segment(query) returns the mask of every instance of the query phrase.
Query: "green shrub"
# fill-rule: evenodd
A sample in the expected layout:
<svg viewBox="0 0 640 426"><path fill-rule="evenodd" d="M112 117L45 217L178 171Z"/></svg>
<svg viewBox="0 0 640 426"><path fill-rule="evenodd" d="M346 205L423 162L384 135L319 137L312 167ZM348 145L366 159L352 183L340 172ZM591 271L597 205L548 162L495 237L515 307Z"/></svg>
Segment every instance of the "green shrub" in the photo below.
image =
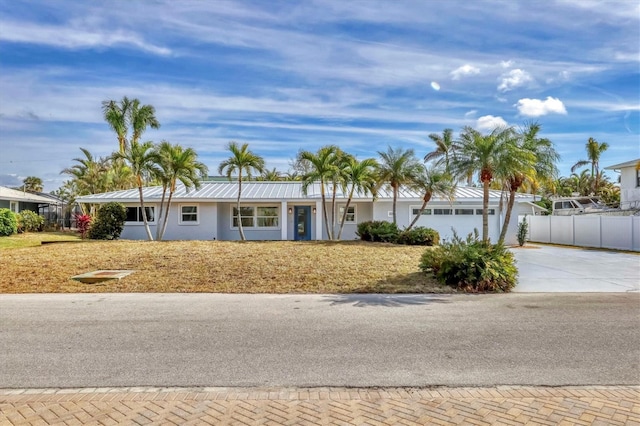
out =
<svg viewBox="0 0 640 426"><path fill-rule="evenodd" d="M120 203L113 202L104 204L97 210L97 214L91 224L89 231L89 239L113 240L118 239L124 227L124 223L126 219L126 209L124 205Z"/></svg>
<svg viewBox="0 0 640 426"><path fill-rule="evenodd" d="M528 233L528 223L526 215L525 215L522 221L518 225L517 235L517 239L519 244L519 246L524 246Z"/></svg>
<svg viewBox="0 0 640 426"><path fill-rule="evenodd" d="M376 242L395 242L399 234L399 230L396 224L385 221L366 221L358 224L356 235L357 234L361 240Z"/></svg>
<svg viewBox="0 0 640 426"><path fill-rule="evenodd" d="M397 240L397 244L414 245L420 245L431 246L438 245L440 241L439 233L434 229L423 227L416 227L406 231L404 231L399 234Z"/></svg>
<svg viewBox="0 0 640 426"><path fill-rule="evenodd" d="M17 219L15 214L9 209L5 208L0 208L0 236L8 236L13 234L17 232Z"/></svg>
<svg viewBox="0 0 640 426"><path fill-rule="evenodd" d="M29 210L24 210L17 214L18 228L18 232L32 232L37 231L39 232L43 230L45 220L43 216L41 216L34 212Z"/></svg>
<svg viewBox="0 0 640 426"><path fill-rule="evenodd" d="M474 234L469 234L466 240L460 239L455 233L452 242L446 242L439 246L426 250L421 259L420 268L426 273L433 273L437 280L452 287L471 292L508 292L516 285L517 271L513 254L500 244L494 245L489 243L485 243L478 239L477 229Z"/></svg>

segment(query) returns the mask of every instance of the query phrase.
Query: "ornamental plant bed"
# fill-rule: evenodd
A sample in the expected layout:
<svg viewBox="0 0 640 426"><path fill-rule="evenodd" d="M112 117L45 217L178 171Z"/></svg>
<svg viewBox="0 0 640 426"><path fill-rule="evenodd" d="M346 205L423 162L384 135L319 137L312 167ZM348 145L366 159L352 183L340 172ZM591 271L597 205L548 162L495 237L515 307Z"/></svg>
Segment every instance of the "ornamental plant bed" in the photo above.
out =
<svg viewBox="0 0 640 426"><path fill-rule="evenodd" d="M77 244L57 244L2 250L0 254L2 266L0 293L137 292L290 293L438 293L453 292L450 288L441 285L428 275L420 272L418 265L425 247L354 241L346 242L251 242L187 241L155 242L118 240L120 241L87 241ZM88 286L71 280L70 277L96 270L136 270L135 274L98 286Z"/></svg>

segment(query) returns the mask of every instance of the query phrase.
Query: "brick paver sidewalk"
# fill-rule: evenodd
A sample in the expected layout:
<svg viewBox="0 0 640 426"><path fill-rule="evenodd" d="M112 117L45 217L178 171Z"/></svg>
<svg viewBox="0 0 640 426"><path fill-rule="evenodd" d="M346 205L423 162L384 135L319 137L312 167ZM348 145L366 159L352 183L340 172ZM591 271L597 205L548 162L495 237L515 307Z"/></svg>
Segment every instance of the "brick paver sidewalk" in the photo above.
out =
<svg viewBox="0 0 640 426"><path fill-rule="evenodd" d="M344 388L278 389L260 388L202 388L194 389L124 388L0 390L0 425L52 424L67 425L153 424L270 425L388 425L442 424L503 425L528 424L553 425L640 425L640 386L592 386L555 388L539 387L453 388L410 389L406 388L374 388L360 389Z"/></svg>

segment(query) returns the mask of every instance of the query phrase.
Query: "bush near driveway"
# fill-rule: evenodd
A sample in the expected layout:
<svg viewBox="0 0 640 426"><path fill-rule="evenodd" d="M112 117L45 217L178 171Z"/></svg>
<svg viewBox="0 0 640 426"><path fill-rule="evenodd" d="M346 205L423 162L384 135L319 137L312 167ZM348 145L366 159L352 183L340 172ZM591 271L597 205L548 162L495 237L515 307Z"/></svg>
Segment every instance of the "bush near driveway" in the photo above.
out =
<svg viewBox="0 0 640 426"><path fill-rule="evenodd" d="M45 220L43 216L41 216L34 212L29 210L24 210L17 214L18 232L41 232L43 229Z"/></svg>
<svg viewBox="0 0 640 426"><path fill-rule="evenodd" d="M517 273L514 255L504 245L485 243L478 238L477 229L475 234L470 234L465 241L455 235L451 242L446 242L440 246L425 250L421 258L420 267L424 272L433 274L437 280L442 283L464 291L473 292L508 292L516 285Z"/></svg>

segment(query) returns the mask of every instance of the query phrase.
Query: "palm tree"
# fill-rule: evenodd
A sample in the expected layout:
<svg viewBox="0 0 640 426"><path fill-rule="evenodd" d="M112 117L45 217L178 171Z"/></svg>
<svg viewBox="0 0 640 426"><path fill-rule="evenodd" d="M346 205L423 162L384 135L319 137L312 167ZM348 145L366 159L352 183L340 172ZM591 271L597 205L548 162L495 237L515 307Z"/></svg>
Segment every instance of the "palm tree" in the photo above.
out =
<svg viewBox="0 0 640 426"><path fill-rule="evenodd" d="M165 233L173 195L176 191L177 183L179 180L185 187L187 191L192 188L199 189L200 185L201 179L207 175L208 169L205 165L197 160L197 153L191 148L184 148L178 144L174 145L166 141L162 141L157 150L160 160L159 164L160 170L158 177L162 184L163 190L158 221L162 220L162 226L157 227L156 239L161 241ZM163 205L167 189L169 190L169 194L166 206L163 213Z"/></svg>
<svg viewBox="0 0 640 426"><path fill-rule="evenodd" d="M242 241L246 240L243 229L241 208L240 204L242 188L243 171L245 171L249 179L253 170L260 174L264 168L264 162L263 158L255 154L248 149L248 142L240 146L233 141L228 144L227 149L232 153L231 157L221 163L218 169L218 173L224 173L231 182L233 172L238 172L237 219L240 236Z"/></svg>
<svg viewBox="0 0 640 426"><path fill-rule="evenodd" d="M423 193L423 203L411 223L405 230L410 231L419 219L426 208L427 205L434 195L444 198L452 202L455 195L456 183L450 174L437 167L424 168L423 172L411 186L414 189Z"/></svg>
<svg viewBox="0 0 640 426"><path fill-rule="evenodd" d="M105 120L116 134L119 142L119 152L123 154L128 144L127 136L128 130L128 111L132 102L125 96L119 103L113 100L106 100L102 102L102 107L104 118Z"/></svg>
<svg viewBox="0 0 640 426"><path fill-rule="evenodd" d="M152 241L153 237L149 227L146 209L144 204L143 191L143 187L146 179L153 175L158 175L160 172L158 165L161 160L159 155L151 141L143 143L134 142L130 143L124 153L115 153L113 157L115 161L122 160L127 162L136 180L139 193L141 211L146 232L149 240Z"/></svg>
<svg viewBox="0 0 640 426"><path fill-rule="evenodd" d="M517 138L511 138L507 140L508 157L511 169L505 171L504 181L505 187L509 191L509 196L504 220L498 242L499 244L504 242L510 221L517 191L526 183L536 184L541 181L548 182L553 181L557 175L556 163L559 159L559 155L549 139L537 137L541 127L538 123L528 123L519 133Z"/></svg>
<svg viewBox="0 0 640 426"><path fill-rule="evenodd" d="M365 159L359 162L354 156L347 156L346 163L344 170L344 174L345 180L343 186L343 191L349 194L340 222L340 228L336 239L340 241L350 204L356 191L362 195L366 195L370 193L375 195L376 177L377 162L374 158Z"/></svg>
<svg viewBox="0 0 640 426"><path fill-rule="evenodd" d="M599 180L598 178L599 174L599 160L602 153L608 149L609 145L605 142L600 143L593 138L589 138L585 146L587 153L588 160L581 160L572 166L571 170L572 174L577 169L589 164L591 164L591 176L595 177L592 188L594 193L597 191Z"/></svg>
<svg viewBox="0 0 640 426"><path fill-rule="evenodd" d="M161 125L155 116L155 108L151 105L140 105L140 101L137 99L133 99L128 110L128 119L132 132L131 143L138 143L141 136L148 126L154 129L158 129Z"/></svg>
<svg viewBox="0 0 640 426"><path fill-rule="evenodd" d="M456 150L458 146L456 142L453 138L453 129L448 128L443 131L442 135L435 133L430 134L429 137L436 145L436 149L433 151L425 155L424 159L425 163L436 159L436 166L443 162L445 166L445 172L450 172L450 158L455 156Z"/></svg>
<svg viewBox="0 0 640 426"><path fill-rule="evenodd" d="M160 124L155 116L155 108L150 105L141 105L138 99L129 100L125 95L119 103L113 100L106 100L102 102L102 107L104 119L115 132L118 138L120 154L124 154L129 142L139 142L139 139L148 126L155 129L160 128ZM130 127L132 131L131 141L128 140Z"/></svg>
<svg viewBox="0 0 640 426"><path fill-rule="evenodd" d="M419 178L423 170L423 166L416 157L413 149L409 149L405 150L401 148L395 149L389 146L386 152L378 151L381 161L378 168L378 185L387 185L392 188L393 196L393 223L397 225L397 200L400 187L413 185Z"/></svg>
<svg viewBox="0 0 640 426"><path fill-rule="evenodd" d="M346 153L339 148L335 149L333 176L332 174L330 181L332 185L331 212L331 233L332 231L331 239L335 236L336 214L336 202L337 190L339 186L344 187L347 178L346 173L351 158L353 158L351 155Z"/></svg>
<svg viewBox="0 0 640 426"><path fill-rule="evenodd" d="M274 168L270 170L264 169L260 176L256 178L256 180L261 181L279 181L283 180L282 173L275 168Z"/></svg>
<svg viewBox="0 0 640 426"><path fill-rule="evenodd" d="M23 181L23 188L25 191L34 192L42 192L43 190L43 182L41 178L33 176L27 176Z"/></svg>
<svg viewBox="0 0 640 426"><path fill-rule="evenodd" d="M302 164L307 171L302 177L302 189L304 194L307 194L308 187L319 180L321 195L323 216L328 239L333 240L332 229L330 229L326 206L326 196L325 185L335 176L336 162L336 151L339 149L333 145L329 145L320 148L316 154L306 151L302 151L298 153L298 162Z"/></svg>
<svg viewBox="0 0 640 426"><path fill-rule="evenodd" d="M453 160L451 168L455 175L462 177L467 176L471 173L479 172L479 179L483 186L482 239L486 244L489 240L488 217L489 189L491 182L497 177L507 176L508 171L515 169L514 163L518 163L517 158L509 158L510 151L516 151L511 142L516 132L510 127L499 127L495 129L487 136L470 127L466 126L460 136L460 148Z"/></svg>
<svg viewBox="0 0 640 426"><path fill-rule="evenodd" d="M101 158L96 158L86 149L81 147L80 149L84 155L84 157L75 158L72 160L78 163L62 170L60 174L66 174L72 177L70 186L74 187L74 195L78 196L105 192L111 189L109 171L111 167L110 163L107 159ZM91 204L90 213L94 210L95 206ZM84 206L81 205L82 210L86 213Z"/></svg>

